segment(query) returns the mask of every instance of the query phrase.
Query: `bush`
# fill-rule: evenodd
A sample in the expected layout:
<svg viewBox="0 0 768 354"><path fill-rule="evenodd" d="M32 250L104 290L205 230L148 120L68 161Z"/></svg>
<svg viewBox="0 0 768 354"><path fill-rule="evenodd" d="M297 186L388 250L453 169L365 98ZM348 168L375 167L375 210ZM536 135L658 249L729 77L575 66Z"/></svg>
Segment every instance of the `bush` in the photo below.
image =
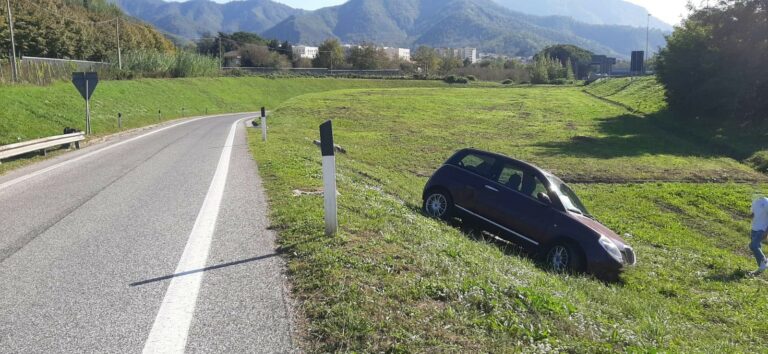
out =
<svg viewBox="0 0 768 354"><path fill-rule="evenodd" d="M502 82L503 85L510 85L514 84L514 81L510 79L507 79Z"/></svg>
<svg viewBox="0 0 768 354"><path fill-rule="evenodd" d="M472 81L477 81L477 78L473 75L468 75L466 76L467 80Z"/></svg>
<svg viewBox="0 0 768 354"><path fill-rule="evenodd" d="M213 76L219 75L219 66L218 59L194 53L184 51L180 51L175 53L168 53L151 50L138 50L134 51L129 51L123 54L123 70L117 69L115 64L109 73L109 77L116 78L139 78L143 77L160 78L166 78ZM113 58L112 63L117 62Z"/></svg>
<svg viewBox="0 0 768 354"><path fill-rule="evenodd" d="M468 84L470 80L465 77L453 75L451 75L444 78L444 81L449 84Z"/></svg>

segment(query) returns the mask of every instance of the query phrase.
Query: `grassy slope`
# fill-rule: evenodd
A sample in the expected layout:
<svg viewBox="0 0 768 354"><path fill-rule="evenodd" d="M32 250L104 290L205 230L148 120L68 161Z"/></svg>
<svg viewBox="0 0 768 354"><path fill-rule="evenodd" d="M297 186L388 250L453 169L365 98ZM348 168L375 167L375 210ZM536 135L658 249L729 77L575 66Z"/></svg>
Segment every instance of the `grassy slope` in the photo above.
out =
<svg viewBox="0 0 768 354"><path fill-rule="evenodd" d="M658 123L685 134L717 149L726 152L731 156L745 162L763 172L768 172L768 141L765 133L768 127L759 119L734 123L722 120L684 120L676 119L675 113L667 110L664 87L653 78L646 78L634 79L625 78L619 79L600 80L588 86L585 91L594 95L625 106L634 111L647 114Z"/></svg>
<svg viewBox="0 0 768 354"><path fill-rule="evenodd" d="M767 311L765 278L744 278L746 271L754 266L746 248L750 194L766 187L751 169L659 130L611 104L589 97L575 88L451 89L355 90L301 96L286 102L271 116L270 144L259 143L255 130L250 138L273 208L272 223L279 229L297 292L310 319L308 340L312 350L325 351L478 351L489 352L571 350L575 352L655 349L690 352L750 351L762 344L768 327L760 314ZM420 192L428 174L457 147L468 145L496 150L533 161L572 180L611 179L616 184L576 184L576 189L596 216L620 233L629 232L640 257L639 266L625 274L623 284L605 284L587 277L566 277L550 274L513 250L497 244L474 241L450 226L426 218L419 212ZM317 138L317 124L334 118L337 142L350 152L338 157L341 234L333 239L322 236L322 198L315 196L293 197L293 189L318 190L321 186L319 151L310 141ZM620 183L623 178L702 180L724 170L731 178L755 181L749 184L675 183ZM573 141L575 135L590 137Z"/></svg>
<svg viewBox="0 0 768 354"><path fill-rule="evenodd" d="M588 86L585 91L599 97L607 99L627 106L633 110L644 113L652 113L666 109L665 92L663 86L658 83L654 77L644 77L642 78L624 78L606 79L600 80Z"/></svg>
<svg viewBox="0 0 768 354"><path fill-rule="evenodd" d="M150 79L130 81L101 81L92 98L92 116L93 130L96 135L104 135L117 132L117 113L122 112L124 129L135 128L181 117L183 113L187 116L209 113L254 111L263 106L272 109L287 99L307 93L350 88L433 86L442 85L438 82L426 81L316 79L271 79L250 77L238 78ZM0 86L0 145L42 137L61 134L65 126L84 129L84 102L72 84L61 82L50 86ZM19 160L0 165L0 173L28 161Z"/></svg>

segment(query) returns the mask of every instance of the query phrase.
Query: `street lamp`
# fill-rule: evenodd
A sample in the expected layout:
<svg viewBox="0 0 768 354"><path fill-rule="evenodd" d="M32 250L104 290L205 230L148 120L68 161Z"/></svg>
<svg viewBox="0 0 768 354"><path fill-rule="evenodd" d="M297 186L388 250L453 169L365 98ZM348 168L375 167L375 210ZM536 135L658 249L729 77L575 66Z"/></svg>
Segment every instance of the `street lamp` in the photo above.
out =
<svg viewBox="0 0 768 354"><path fill-rule="evenodd" d="M648 15L647 13L647 24L646 39L646 43L645 56L643 64L643 74L647 73L646 72L647 63L648 59L649 43L649 25L651 16L650 12Z"/></svg>

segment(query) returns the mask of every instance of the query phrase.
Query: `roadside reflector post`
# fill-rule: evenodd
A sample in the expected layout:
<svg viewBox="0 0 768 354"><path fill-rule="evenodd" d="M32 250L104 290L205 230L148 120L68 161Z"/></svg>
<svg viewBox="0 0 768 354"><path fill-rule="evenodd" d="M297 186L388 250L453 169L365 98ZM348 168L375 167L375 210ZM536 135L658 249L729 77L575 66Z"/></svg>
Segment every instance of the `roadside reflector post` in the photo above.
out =
<svg viewBox="0 0 768 354"><path fill-rule="evenodd" d="M121 129L122 129L122 113L118 112L118 128Z"/></svg>
<svg viewBox="0 0 768 354"><path fill-rule="evenodd" d="M267 140L267 134L266 111L265 107L261 107L261 122L262 138L265 143Z"/></svg>
<svg viewBox="0 0 768 354"><path fill-rule="evenodd" d="M321 146L322 160L324 207L325 213L325 234L328 236L335 235L338 229L337 208L337 199L335 155L333 136L332 122L329 120L320 125Z"/></svg>

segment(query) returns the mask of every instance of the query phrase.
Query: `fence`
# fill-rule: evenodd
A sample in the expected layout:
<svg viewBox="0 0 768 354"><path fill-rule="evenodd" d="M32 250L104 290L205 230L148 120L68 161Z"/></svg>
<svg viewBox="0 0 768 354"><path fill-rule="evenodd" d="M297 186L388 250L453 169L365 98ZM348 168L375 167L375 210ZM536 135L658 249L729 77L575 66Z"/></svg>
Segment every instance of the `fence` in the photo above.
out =
<svg viewBox="0 0 768 354"><path fill-rule="evenodd" d="M63 80L70 80L73 71L102 71L107 69L112 65L108 63L87 61L30 57L23 57L18 62L18 66L19 82L24 83L38 85L47 85L53 82ZM0 84L5 84L13 82L12 68L10 60L0 61Z"/></svg>
<svg viewBox="0 0 768 354"><path fill-rule="evenodd" d="M224 67L223 71L243 71L254 74L291 73L289 74L319 76L339 76L372 77L397 77L405 75L399 70L333 70L326 68L287 68L283 69L279 68L257 67Z"/></svg>

